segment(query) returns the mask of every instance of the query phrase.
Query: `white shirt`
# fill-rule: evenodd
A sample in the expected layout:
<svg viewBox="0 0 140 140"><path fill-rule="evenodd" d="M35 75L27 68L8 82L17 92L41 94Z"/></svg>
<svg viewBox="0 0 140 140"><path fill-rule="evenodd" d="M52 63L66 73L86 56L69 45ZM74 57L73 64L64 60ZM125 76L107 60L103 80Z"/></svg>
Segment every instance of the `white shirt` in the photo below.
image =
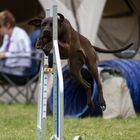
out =
<svg viewBox="0 0 140 140"><path fill-rule="evenodd" d="M18 27L14 27L12 34L10 38L10 43L9 48L7 52L4 51L6 51L6 47L8 43L9 39L9 36L7 35L4 36L3 43L0 49L0 52L5 52L6 56L6 58L9 58L7 59L6 60L5 65L11 67L17 67L21 66L26 67L30 67L31 63L31 60L26 58L23 58L24 57L30 57L31 55L31 42L29 37L27 33L22 29ZM13 57L15 58L10 58ZM20 58L21 56L22 58Z"/></svg>

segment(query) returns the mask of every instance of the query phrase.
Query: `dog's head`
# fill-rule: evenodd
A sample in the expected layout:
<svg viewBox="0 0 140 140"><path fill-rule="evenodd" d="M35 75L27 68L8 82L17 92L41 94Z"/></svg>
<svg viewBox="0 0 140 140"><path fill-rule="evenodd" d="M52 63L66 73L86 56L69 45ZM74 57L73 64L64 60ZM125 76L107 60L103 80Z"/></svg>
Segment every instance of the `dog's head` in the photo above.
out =
<svg viewBox="0 0 140 140"><path fill-rule="evenodd" d="M49 53L53 47L54 46L47 45L49 42L49 45L51 41L52 43L53 31L53 18L51 17L46 18L42 19L38 18L30 20L28 24L31 25L35 25L33 26L40 27L41 29L41 34L36 44L36 48L40 48L44 50L46 54L50 54ZM58 13L57 15L59 16L57 16L58 20L58 36L65 18L64 17L62 14Z"/></svg>

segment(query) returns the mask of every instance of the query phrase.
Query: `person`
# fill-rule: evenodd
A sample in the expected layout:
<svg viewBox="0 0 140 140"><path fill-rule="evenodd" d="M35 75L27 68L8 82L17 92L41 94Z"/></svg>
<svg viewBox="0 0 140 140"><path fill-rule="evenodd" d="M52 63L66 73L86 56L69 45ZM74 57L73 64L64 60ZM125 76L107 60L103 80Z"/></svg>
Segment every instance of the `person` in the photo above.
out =
<svg viewBox="0 0 140 140"><path fill-rule="evenodd" d="M35 29L31 32L30 37L32 45L32 47L34 47L35 49L36 43L41 34L41 31L40 26L37 26L36 29Z"/></svg>
<svg viewBox="0 0 140 140"><path fill-rule="evenodd" d="M32 43L32 47L35 48L36 48L36 44L38 40L41 35L41 31L40 24L36 24L35 29L31 32L30 37ZM53 73L53 53L51 52L48 56L48 65L45 65L44 69L44 73ZM32 22L29 21L28 24L31 25L32 25ZM43 17L38 17L41 18Z"/></svg>
<svg viewBox="0 0 140 140"><path fill-rule="evenodd" d="M9 73L16 72L20 72L21 74L30 69L31 64L31 60L32 59L26 58L31 56L31 42L29 37L27 33L21 28L15 25L16 21L14 16L10 11L7 10L0 12L0 36L4 37L3 38L3 42L1 47L0 48L0 71L3 71Z"/></svg>

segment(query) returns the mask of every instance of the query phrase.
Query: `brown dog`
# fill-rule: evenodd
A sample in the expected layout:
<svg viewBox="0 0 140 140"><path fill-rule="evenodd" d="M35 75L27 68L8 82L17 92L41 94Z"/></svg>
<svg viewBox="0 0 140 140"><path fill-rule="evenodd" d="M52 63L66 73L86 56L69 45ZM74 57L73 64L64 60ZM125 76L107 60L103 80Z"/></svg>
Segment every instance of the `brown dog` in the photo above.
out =
<svg viewBox="0 0 140 140"><path fill-rule="evenodd" d="M95 80L97 84L99 99L100 106L102 110L105 110L106 106L105 101L103 97L103 93L102 88L98 74L97 66L96 62L97 60L96 51L106 53L116 53L124 50L130 47L132 44L129 45L124 48L117 50L106 50L98 48L92 45L88 39L83 36L73 29L70 23L62 14L58 13L58 39L60 55L61 59L68 59L69 61L69 65L71 74L73 75L75 79L77 79L84 88L85 88L87 97L87 103L89 107L90 111L93 111L94 107L93 103L91 99L91 85L85 80L84 79L81 74L81 68L82 68L84 64L88 67L88 69L92 76ZM49 17L49 18L41 20L42 19L37 19L31 20L29 24L36 25L36 24L40 24L42 30L42 34L38 40L37 45L40 49L41 47L47 56L48 55L53 47L52 42L52 17Z"/></svg>

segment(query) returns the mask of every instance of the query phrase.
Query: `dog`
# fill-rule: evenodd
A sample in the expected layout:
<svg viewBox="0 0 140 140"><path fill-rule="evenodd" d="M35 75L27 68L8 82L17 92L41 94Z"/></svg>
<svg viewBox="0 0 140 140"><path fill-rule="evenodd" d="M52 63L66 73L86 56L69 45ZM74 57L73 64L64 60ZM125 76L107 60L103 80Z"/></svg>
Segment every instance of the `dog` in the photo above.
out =
<svg viewBox="0 0 140 140"><path fill-rule="evenodd" d="M107 50L96 47L92 45L88 39L79 33L72 27L70 23L62 14L58 13L58 43L60 54L61 59L68 59L69 63L70 71L74 78L84 87L86 92L87 102L89 109L92 113L94 110L94 105L91 99L91 85L82 77L81 72L83 65L86 65L93 78L96 82L98 91L99 99L99 103L102 110L103 112L106 108L106 104L103 95L102 87L98 73L97 64L97 59L96 50L97 52L108 53L117 53L125 50L132 46L132 43L129 45L121 49L115 50ZM52 29L53 24L53 20L52 16L44 19L34 19L29 22L30 25L34 25L35 26L39 24L41 28L42 32L37 42L37 48L42 48L44 52L47 56L48 55L53 47L52 37L53 27Z"/></svg>

